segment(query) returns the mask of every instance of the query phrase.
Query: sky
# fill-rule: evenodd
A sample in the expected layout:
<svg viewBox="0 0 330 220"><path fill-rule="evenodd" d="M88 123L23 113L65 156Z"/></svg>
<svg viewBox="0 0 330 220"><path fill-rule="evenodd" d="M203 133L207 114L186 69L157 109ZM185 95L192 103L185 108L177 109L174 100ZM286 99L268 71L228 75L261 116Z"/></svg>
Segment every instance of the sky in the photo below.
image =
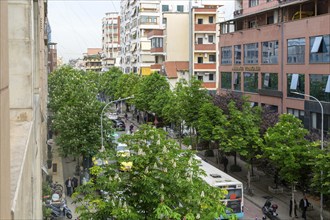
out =
<svg viewBox="0 0 330 220"><path fill-rule="evenodd" d="M83 53L87 53L87 48L102 48L102 18L105 17L105 13L110 12L119 12L120 8L120 0L48 0L48 18L51 29L51 42L57 43L58 57L62 57L64 62L67 63L71 59L83 58Z"/></svg>

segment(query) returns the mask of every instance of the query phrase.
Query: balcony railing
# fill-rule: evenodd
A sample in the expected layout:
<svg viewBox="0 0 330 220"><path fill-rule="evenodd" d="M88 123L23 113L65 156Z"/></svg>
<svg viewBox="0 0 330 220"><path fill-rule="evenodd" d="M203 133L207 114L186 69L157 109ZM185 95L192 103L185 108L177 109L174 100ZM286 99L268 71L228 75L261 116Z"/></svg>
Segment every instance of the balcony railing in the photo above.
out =
<svg viewBox="0 0 330 220"><path fill-rule="evenodd" d="M163 48L151 48L150 51L152 53L163 53L164 52Z"/></svg>
<svg viewBox="0 0 330 220"><path fill-rule="evenodd" d="M216 69L216 64L214 63L196 63L195 62L194 67L195 70L200 69Z"/></svg>
<svg viewBox="0 0 330 220"><path fill-rule="evenodd" d="M215 51L216 49L216 45L214 44L195 44L195 50L198 51Z"/></svg>
<svg viewBox="0 0 330 220"><path fill-rule="evenodd" d="M162 64L154 64L150 66L151 70L159 70L157 71L161 70Z"/></svg>
<svg viewBox="0 0 330 220"><path fill-rule="evenodd" d="M203 31L201 32L208 31L216 31L216 24L195 24L195 28L194 26L196 32L199 31Z"/></svg>

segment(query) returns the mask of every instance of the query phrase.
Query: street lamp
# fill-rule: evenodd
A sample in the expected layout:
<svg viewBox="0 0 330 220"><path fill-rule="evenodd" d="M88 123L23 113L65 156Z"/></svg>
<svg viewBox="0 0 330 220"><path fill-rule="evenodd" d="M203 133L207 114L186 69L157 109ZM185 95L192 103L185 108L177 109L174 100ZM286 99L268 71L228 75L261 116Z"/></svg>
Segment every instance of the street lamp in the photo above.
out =
<svg viewBox="0 0 330 220"><path fill-rule="evenodd" d="M101 119L101 132L100 130L101 134L101 150L99 151L103 152L104 150L104 145L103 130L103 113L104 111L110 104L121 101L134 98L134 96L130 96L130 97L119 99L111 101L104 106L101 112L100 121Z"/></svg>
<svg viewBox="0 0 330 220"><path fill-rule="evenodd" d="M321 108L321 149L323 152L323 145L324 141L323 140L323 128L324 118L323 107L321 103L318 99L313 96L297 92L291 92L291 93L305 96L309 97L317 101ZM323 194L321 190L320 199L320 220L323 220ZM323 174L323 170L321 170L321 186L322 188Z"/></svg>

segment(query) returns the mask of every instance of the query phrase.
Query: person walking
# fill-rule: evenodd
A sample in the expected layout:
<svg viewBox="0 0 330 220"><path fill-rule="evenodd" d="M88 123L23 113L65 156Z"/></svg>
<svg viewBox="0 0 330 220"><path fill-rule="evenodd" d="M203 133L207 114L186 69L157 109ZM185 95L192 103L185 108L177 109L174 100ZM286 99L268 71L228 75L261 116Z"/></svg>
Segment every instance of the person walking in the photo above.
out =
<svg viewBox="0 0 330 220"><path fill-rule="evenodd" d="M131 135L133 133L134 125L132 123L129 128L130 132Z"/></svg>
<svg viewBox="0 0 330 220"><path fill-rule="evenodd" d="M308 208L310 204L305 194L302 199L300 201L299 206L302 211L302 218L306 220L306 214L307 208Z"/></svg>
<svg viewBox="0 0 330 220"><path fill-rule="evenodd" d="M289 214L290 218L292 215L292 205L293 201L292 196L290 200ZM295 198L294 201L294 214L296 218L298 218L297 214L296 210L297 212L297 204Z"/></svg>
<svg viewBox="0 0 330 220"><path fill-rule="evenodd" d="M67 196L70 196L71 198L73 186L73 182L70 176L65 182L65 184L67 191Z"/></svg>
<svg viewBox="0 0 330 220"><path fill-rule="evenodd" d="M75 192L75 190L78 186L78 179L74 176L73 175L72 181L73 185L72 183L73 187L73 192Z"/></svg>

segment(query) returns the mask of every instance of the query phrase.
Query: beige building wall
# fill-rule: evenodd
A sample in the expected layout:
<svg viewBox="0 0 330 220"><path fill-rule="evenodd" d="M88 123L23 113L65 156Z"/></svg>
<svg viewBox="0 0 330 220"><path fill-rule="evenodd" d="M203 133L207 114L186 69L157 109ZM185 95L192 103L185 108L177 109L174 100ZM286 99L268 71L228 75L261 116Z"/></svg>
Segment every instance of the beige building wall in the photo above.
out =
<svg viewBox="0 0 330 220"><path fill-rule="evenodd" d="M163 15L166 19L166 25L165 32L166 40L163 42L171 43L170 47L166 45L164 45L166 56L166 61L188 61L189 59L189 14L187 13L177 14L179 13L167 13ZM180 28L180 31L177 29Z"/></svg>
<svg viewBox="0 0 330 220"><path fill-rule="evenodd" d="M10 150L9 127L9 84L8 61L8 26L7 1L3 0L0 3L0 69L0 196L0 219L10 219L10 206L11 202L10 193Z"/></svg>
<svg viewBox="0 0 330 220"><path fill-rule="evenodd" d="M46 122L47 116L46 112L47 90L47 42L45 28L45 7L47 7L47 1L32 1L28 0L12 1L7 1L1 0L0 5L0 120L0 192L1 196L0 213L0 219L42 219L42 175L41 171L42 163L42 155L46 148Z"/></svg>

